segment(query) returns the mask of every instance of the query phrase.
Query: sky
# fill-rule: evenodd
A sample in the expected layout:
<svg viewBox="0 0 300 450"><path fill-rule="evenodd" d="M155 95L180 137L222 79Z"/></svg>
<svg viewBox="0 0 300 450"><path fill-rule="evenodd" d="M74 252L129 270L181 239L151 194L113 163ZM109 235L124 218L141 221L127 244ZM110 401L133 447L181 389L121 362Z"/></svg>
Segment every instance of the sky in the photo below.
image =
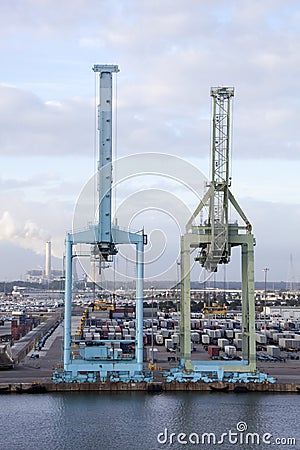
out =
<svg viewBox="0 0 300 450"><path fill-rule="evenodd" d="M295 282L300 278L300 247L299 237L300 207L299 190L300 130L298 119L300 92L300 8L298 0L216 0L212 1L180 0L1 0L0 5L0 159L0 280L23 278L26 270L44 266L45 242L51 238L53 251L53 266L59 268L63 254L65 233L78 223L83 226L91 219L77 213L87 185L95 179L97 152L96 114L97 78L91 69L94 64L119 64L120 72L114 78L114 156L116 160L115 183L117 190L114 211L121 226L140 227L142 223L151 240L147 251L146 278L156 277L177 279L180 235L186 218L202 197L206 180L210 180L211 86L234 86L232 121L231 189L251 222L256 240L255 271L257 280L264 280L263 268L268 267L269 280ZM239 256L235 255L227 270L228 279L239 279ZM126 259L115 263L125 275L131 276ZM155 153L156 166L148 174L147 167L151 153ZM133 169L127 178L121 174L128 163Z"/></svg>

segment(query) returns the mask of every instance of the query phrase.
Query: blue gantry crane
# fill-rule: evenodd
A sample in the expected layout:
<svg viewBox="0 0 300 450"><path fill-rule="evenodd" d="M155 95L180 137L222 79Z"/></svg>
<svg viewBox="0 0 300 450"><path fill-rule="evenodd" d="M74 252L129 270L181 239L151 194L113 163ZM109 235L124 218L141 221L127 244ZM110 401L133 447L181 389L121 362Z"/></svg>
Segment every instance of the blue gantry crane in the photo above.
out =
<svg viewBox="0 0 300 450"><path fill-rule="evenodd" d="M98 126L99 136L98 187L99 212L97 224L89 225L83 231L67 233L65 241L65 309L63 361L63 372L54 372L54 382L64 381L69 382L118 380L125 381L140 381L144 379L143 372L143 308L144 246L147 242L147 238L143 231L135 233L122 230L117 226L112 224L112 76L119 71L118 65L94 65L93 70L99 77L99 84ZM94 340L90 342L84 339L76 339L76 344L79 344L79 357L72 357L72 346L74 342L71 335L72 321L72 260L77 256L73 248L79 244L91 244L93 251L98 250L101 261L110 261L117 253L119 244L133 244L136 248L136 333L135 337L131 342L135 344L135 355L131 358L124 358L113 348L113 344L123 340ZM130 343L126 340L126 344Z"/></svg>

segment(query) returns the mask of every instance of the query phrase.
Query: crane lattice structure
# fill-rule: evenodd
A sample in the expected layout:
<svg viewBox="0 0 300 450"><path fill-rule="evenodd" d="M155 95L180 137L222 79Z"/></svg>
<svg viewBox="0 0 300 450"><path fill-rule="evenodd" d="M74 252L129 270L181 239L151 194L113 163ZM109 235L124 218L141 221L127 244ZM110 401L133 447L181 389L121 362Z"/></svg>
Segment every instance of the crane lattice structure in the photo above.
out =
<svg viewBox="0 0 300 450"><path fill-rule="evenodd" d="M196 375L202 372L216 372L221 380L225 372L247 372L254 373L256 368L255 317L254 288L254 247L255 243L251 225L249 221L234 197L230 190L229 164L230 158L230 139L231 101L234 95L234 87L215 87L210 89L213 102L212 139L211 157L212 165L212 176L207 192L186 225L186 232L181 238L181 314L180 339L182 376L189 374ZM197 259L208 272L216 272L219 265L229 263L232 247L241 246L242 288L242 361L214 361L208 362L191 360L191 334L190 319L191 315L190 298L190 274L191 266L190 257L191 249L198 249L199 253ZM229 223L228 218L229 202L243 221L243 225ZM208 220L200 226L194 224L196 219L204 207L208 207Z"/></svg>

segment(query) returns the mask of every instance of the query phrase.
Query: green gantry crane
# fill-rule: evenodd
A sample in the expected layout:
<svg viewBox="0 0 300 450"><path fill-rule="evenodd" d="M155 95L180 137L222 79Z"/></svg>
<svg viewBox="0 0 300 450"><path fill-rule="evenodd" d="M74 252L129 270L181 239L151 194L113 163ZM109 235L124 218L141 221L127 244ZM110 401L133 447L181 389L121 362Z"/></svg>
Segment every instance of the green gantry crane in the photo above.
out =
<svg viewBox="0 0 300 450"><path fill-rule="evenodd" d="M217 371L221 380L223 372L247 372L254 373L256 368L255 317L254 288L254 247L255 243L251 225L249 221L229 189L231 180L229 175L231 103L234 94L234 87L214 87L210 89L213 102L212 145L211 151L212 169L212 178L205 195L186 225L186 232L181 238L181 315L180 336L181 364L184 373L188 374L194 371ZM209 272L216 272L219 265L229 263L232 249L236 246L241 246L242 290L242 361L214 361L208 362L191 360L191 335L190 318L191 314L190 301L190 276L191 264L190 257L191 249L198 249L197 261ZM228 223L228 209L230 202L244 224ZM208 207L208 218L203 225L194 225L195 221L204 207Z"/></svg>

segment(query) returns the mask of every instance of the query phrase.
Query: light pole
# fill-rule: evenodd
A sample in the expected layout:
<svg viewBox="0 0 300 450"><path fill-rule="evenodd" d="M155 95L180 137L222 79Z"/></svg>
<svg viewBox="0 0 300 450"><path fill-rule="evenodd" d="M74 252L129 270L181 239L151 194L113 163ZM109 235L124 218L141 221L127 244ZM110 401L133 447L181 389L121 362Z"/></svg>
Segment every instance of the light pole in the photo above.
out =
<svg viewBox="0 0 300 450"><path fill-rule="evenodd" d="M264 276L264 309L264 325L265 335L266 333L266 315L267 293L267 272L269 271L269 267L268 269L267 267L263 269L265 275Z"/></svg>
<svg viewBox="0 0 300 450"><path fill-rule="evenodd" d="M151 358L151 363L153 368L154 360L154 343L153 326L153 311L154 293L154 288L152 285L151 290L151 297L152 299L151 304L152 318L151 323L152 321L152 326L151 343L151 350L152 353Z"/></svg>

